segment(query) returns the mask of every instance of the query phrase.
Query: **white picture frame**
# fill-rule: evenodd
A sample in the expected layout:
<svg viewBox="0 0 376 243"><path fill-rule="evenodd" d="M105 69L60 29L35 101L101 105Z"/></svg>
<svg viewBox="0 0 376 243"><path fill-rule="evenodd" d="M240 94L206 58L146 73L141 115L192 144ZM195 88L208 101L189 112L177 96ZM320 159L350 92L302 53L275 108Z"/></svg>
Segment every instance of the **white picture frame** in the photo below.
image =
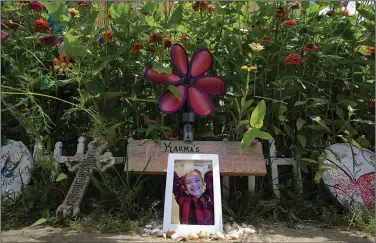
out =
<svg viewBox="0 0 376 243"><path fill-rule="evenodd" d="M209 233L214 234L218 232L223 232L222 213L221 188L220 180L219 159L218 154L193 154L173 153L169 153L168 158L168 164L166 181L165 198L164 210L163 227L163 231L166 232L170 230L181 233L198 233L203 230ZM173 192L174 181L175 165L177 161L184 163L184 161L188 161L192 162L196 165L201 162L211 163L212 167L213 177L213 187L214 209L214 225L195 225L175 223L172 222L173 212L173 203L175 202L175 198ZM192 169L192 165L188 165L190 163L187 163L187 166L185 165L185 169Z"/></svg>

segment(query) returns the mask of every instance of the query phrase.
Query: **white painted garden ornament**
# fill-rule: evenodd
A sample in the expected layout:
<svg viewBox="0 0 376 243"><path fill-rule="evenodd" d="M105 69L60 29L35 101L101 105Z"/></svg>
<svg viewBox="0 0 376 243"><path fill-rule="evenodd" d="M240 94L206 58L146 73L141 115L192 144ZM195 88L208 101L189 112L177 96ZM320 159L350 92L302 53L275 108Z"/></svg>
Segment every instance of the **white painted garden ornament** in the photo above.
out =
<svg viewBox="0 0 376 243"><path fill-rule="evenodd" d="M375 203L375 154L367 149L361 150L355 147L354 145L342 143L343 144L334 144L330 146L325 150L327 157L325 163L334 167L323 173L322 177L324 182L332 193L342 205L353 208L364 205L370 208L374 207Z"/></svg>
<svg viewBox="0 0 376 243"><path fill-rule="evenodd" d="M3 140L1 150L1 162L0 166L1 172L1 184L2 200L16 194L20 192L21 188L29 183L30 179L30 171L33 166L33 159L32 155L27 147L23 143L19 141L9 140Z"/></svg>

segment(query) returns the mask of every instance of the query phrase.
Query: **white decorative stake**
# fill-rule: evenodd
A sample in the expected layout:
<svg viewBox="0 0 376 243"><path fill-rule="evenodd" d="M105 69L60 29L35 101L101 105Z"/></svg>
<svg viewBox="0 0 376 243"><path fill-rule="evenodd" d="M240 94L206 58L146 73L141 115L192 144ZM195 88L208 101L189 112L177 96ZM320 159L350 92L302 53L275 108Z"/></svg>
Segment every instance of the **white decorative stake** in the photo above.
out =
<svg viewBox="0 0 376 243"><path fill-rule="evenodd" d="M30 171L33 166L33 159L32 155L27 147L23 143L19 141L9 140L2 140L1 155L1 162L0 167L2 176L1 177L1 185L2 199L9 197L11 195L16 194L20 192L21 188L29 183L30 179Z"/></svg>
<svg viewBox="0 0 376 243"><path fill-rule="evenodd" d="M325 184L326 184L333 195L343 205L352 208L362 205L369 207L374 207L375 203L375 154L367 149L361 150L355 147L354 145L346 143L342 143L340 144L334 144L328 147L325 151L327 158L325 162L330 168L329 170L323 173L322 177Z"/></svg>
<svg viewBox="0 0 376 243"><path fill-rule="evenodd" d="M85 143L84 143L86 139L82 136L78 139L78 141L77 150L75 156L74 154L73 158L68 158L66 162L66 164L68 168L69 171L76 171L79 167L84 158Z"/></svg>

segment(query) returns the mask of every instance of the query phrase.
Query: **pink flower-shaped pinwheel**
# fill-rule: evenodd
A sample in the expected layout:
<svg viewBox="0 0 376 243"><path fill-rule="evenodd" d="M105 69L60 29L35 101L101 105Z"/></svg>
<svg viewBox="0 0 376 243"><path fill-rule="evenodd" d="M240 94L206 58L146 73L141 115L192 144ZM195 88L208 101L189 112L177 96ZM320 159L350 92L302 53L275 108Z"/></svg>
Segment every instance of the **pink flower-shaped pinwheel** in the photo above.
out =
<svg viewBox="0 0 376 243"><path fill-rule="evenodd" d="M190 62L188 62L188 56L184 47L179 44L173 44L170 48L171 63L176 73L167 74L165 73L158 73L151 67L146 68L145 75L147 79L155 83L167 85L175 85L180 94L180 99L176 98L170 90L165 91L158 99L158 106L160 110L166 113L172 113L181 108L186 100L194 113L201 117L208 117L214 110L214 104L210 96L215 96L222 95L225 91L225 82L219 77L205 74L210 68L213 62L213 58L210 52L206 49L197 51L192 57Z"/></svg>

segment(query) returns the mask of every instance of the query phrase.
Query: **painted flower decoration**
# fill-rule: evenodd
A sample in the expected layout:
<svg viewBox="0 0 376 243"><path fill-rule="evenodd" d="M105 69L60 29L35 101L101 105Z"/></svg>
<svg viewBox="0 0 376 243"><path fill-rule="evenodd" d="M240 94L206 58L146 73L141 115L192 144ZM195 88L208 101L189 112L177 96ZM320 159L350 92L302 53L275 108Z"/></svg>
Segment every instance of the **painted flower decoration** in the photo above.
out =
<svg viewBox="0 0 376 243"><path fill-rule="evenodd" d="M73 64L69 61L71 60L70 57L66 56L65 59L63 55L59 55L59 58L54 58L53 61L53 70L59 75L63 75L64 71L66 73L70 73L73 66Z"/></svg>
<svg viewBox="0 0 376 243"><path fill-rule="evenodd" d="M213 57L209 51L205 49L196 51L193 55L190 62L188 62L188 56L186 51L182 45L178 44L173 44L170 48L171 63L176 72L169 74L156 72L152 67L145 68L145 75L147 79L155 83L169 85L175 85L179 93L180 97L179 99L169 90L165 91L158 99L158 105L160 110L166 113L173 113L182 107L186 100L189 106L194 113L201 117L208 117L214 110L214 104L210 96L217 96L222 95L225 91L225 82L219 77L205 74L210 68L213 62Z"/></svg>
<svg viewBox="0 0 376 243"><path fill-rule="evenodd" d="M264 48L264 46L263 46L258 43L253 43L249 45L253 51L257 51L258 52L263 50Z"/></svg>

